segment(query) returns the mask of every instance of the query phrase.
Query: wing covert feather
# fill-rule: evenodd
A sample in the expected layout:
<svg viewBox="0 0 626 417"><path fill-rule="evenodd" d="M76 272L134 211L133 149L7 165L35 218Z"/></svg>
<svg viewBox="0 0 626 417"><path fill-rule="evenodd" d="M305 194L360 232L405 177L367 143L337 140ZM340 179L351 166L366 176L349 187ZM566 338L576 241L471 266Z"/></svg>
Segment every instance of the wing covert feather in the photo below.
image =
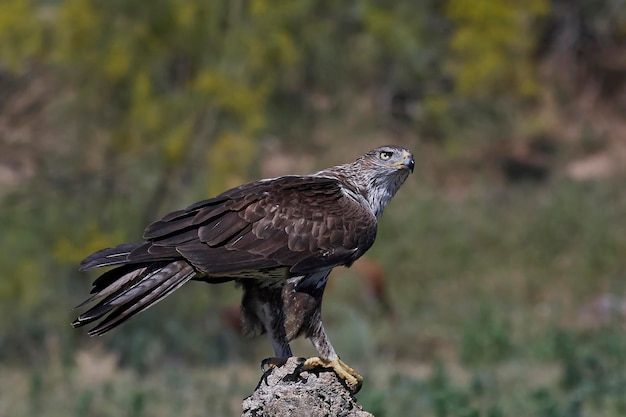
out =
<svg viewBox="0 0 626 417"><path fill-rule="evenodd" d="M191 262L199 271L211 274L222 274L260 268L290 267L293 273L303 273L327 269L344 264L350 264L372 246L376 232L376 219L371 211L346 194L337 180L329 178L312 176L287 176L275 179L254 182L232 189L214 198L197 203L184 210L171 213L146 228L144 235L150 246L144 253L162 253L170 254L173 249Z"/></svg>

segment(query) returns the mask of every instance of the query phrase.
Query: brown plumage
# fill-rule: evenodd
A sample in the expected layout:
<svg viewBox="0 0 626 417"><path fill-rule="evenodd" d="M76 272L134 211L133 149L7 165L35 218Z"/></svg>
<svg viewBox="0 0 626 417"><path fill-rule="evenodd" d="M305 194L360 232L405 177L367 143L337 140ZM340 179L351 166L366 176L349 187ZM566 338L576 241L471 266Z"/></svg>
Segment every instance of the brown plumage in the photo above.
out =
<svg viewBox="0 0 626 417"><path fill-rule="evenodd" d="M243 287L242 309L244 330L250 334L269 333L277 357L291 357L289 342L302 333L311 339L323 360L330 361L338 359L324 332L320 312L322 296L328 274L335 266L349 266L369 249L375 240L378 218L385 206L414 168L414 160L410 152L397 146L385 146L371 151L350 164L340 165L306 176L287 176L253 182L231 189L213 198L196 203L183 210L173 212L145 228L143 242L124 244L96 252L82 261L81 270L107 266L117 266L94 281L91 297L79 306L100 300L71 324L76 327L101 320L88 334L101 335L159 301L190 280L198 280L213 283L235 281Z"/></svg>

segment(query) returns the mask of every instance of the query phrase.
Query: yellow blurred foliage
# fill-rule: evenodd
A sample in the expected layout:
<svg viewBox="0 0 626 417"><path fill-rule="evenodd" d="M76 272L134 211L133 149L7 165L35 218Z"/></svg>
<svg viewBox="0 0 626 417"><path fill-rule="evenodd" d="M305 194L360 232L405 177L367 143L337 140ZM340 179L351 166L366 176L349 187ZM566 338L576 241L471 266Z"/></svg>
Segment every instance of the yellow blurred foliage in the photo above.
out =
<svg viewBox="0 0 626 417"><path fill-rule="evenodd" d="M121 230L104 231L92 220L81 229L81 240L72 240L64 235L59 237L54 244L52 252L54 260L61 264L66 264L77 265L88 255L98 250L109 247L113 247L118 244L123 240L124 235Z"/></svg>
<svg viewBox="0 0 626 417"><path fill-rule="evenodd" d="M134 76L132 86L132 95L129 121L132 123L131 130L141 127L150 133L155 133L160 131L165 120L163 118L163 104L155 94L153 86L153 82L149 73L144 70L139 70Z"/></svg>
<svg viewBox="0 0 626 417"><path fill-rule="evenodd" d="M209 183L209 195L214 195L227 189L238 185L245 182L249 168L256 153L255 143L252 137L232 132L223 132L211 147L207 155L207 161L212 173Z"/></svg>
<svg viewBox="0 0 626 417"><path fill-rule="evenodd" d="M188 119L183 121L179 124L173 127L165 137L162 143L163 153L169 166L175 165L180 163L183 161L192 133L193 123L192 125L191 120Z"/></svg>
<svg viewBox="0 0 626 417"><path fill-rule="evenodd" d="M262 112L268 92L266 88L262 85L255 87L248 86L241 80L232 77L218 70L204 70L198 74L193 83L193 89L198 93L210 96L214 104L218 107L228 112L242 123L244 130L251 133L255 133L264 126L265 122Z"/></svg>
<svg viewBox="0 0 626 417"><path fill-rule="evenodd" d="M127 37L116 37L111 40L106 56L103 70L106 77L113 81L119 80L126 76L129 72L132 64L133 53Z"/></svg>
<svg viewBox="0 0 626 417"><path fill-rule="evenodd" d="M100 52L96 45L96 40L99 32L102 26L101 16L93 6L91 1L87 0L68 0L61 3L59 10L58 20L55 25L56 46L54 50L54 57L59 62L72 62L78 54L85 63L89 63L94 64Z"/></svg>
<svg viewBox="0 0 626 417"><path fill-rule="evenodd" d="M44 29L35 13L31 2L27 0L3 0L0 4L0 62L9 66L12 70L17 70L24 64L24 60L41 53L43 46L43 37Z"/></svg>
<svg viewBox="0 0 626 417"><path fill-rule="evenodd" d="M549 4L547 0L530 0L526 1L514 0L500 1L478 0L470 2L466 0L450 0L446 10L448 16L455 25L455 31L450 40L451 53L447 68L457 81L457 91L460 95L481 97L506 91L527 97L537 95L539 88L535 66L532 60L532 53L536 40L537 32L532 30L532 23L549 12Z"/></svg>

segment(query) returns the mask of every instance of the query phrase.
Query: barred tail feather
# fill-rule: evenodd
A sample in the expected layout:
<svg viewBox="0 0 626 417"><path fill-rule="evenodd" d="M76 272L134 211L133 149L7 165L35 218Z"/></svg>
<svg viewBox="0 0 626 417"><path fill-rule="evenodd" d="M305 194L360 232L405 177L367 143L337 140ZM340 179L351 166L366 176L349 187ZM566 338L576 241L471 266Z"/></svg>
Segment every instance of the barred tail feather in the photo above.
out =
<svg viewBox="0 0 626 417"><path fill-rule="evenodd" d="M135 315L160 301L191 279L197 274L194 270L186 261L176 261L174 262L159 262L147 265L124 265L104 274L94 282L93 295L78 307L99 299L103 299L99 303L77 317L72 324L76 328L104 318L98 325L89 331L89 335L102 335Z"/></svg>

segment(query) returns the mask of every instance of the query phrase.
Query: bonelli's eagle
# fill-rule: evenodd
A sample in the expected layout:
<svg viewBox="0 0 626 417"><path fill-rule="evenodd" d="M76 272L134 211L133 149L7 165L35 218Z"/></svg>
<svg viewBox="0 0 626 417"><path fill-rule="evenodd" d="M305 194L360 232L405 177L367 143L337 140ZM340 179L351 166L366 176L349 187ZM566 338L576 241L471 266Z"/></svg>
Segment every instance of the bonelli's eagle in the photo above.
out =
<svg viewBox="0 0 626 417"><path fill-rule="evenodd" d="M190 280L204 281L210 283L236 282L243 288L242 315L244 330L251 334L268 333L277 359L293 356L288 342L302 335L310 338L320 357L307 359L304 366L310 369L319 366L331 368L353 388L361 386L362 377L339 359L326 334L321 319L321 302L328 275L335 266L349 266L373 245L377 230L377 221L385 206L414 169L414 158L410 151L396 146L384 146L372 150L351 163L337 166L304 176L285 176L248 183L165 216L146 228L141 242L129 243L101 250L87 257L81 264L81 270L115 265L93 282L92 296L79 306L98 300L96 304L75 319L73 326L77 327L101 320L88 334L101 335L161 300Z"/></svg>

